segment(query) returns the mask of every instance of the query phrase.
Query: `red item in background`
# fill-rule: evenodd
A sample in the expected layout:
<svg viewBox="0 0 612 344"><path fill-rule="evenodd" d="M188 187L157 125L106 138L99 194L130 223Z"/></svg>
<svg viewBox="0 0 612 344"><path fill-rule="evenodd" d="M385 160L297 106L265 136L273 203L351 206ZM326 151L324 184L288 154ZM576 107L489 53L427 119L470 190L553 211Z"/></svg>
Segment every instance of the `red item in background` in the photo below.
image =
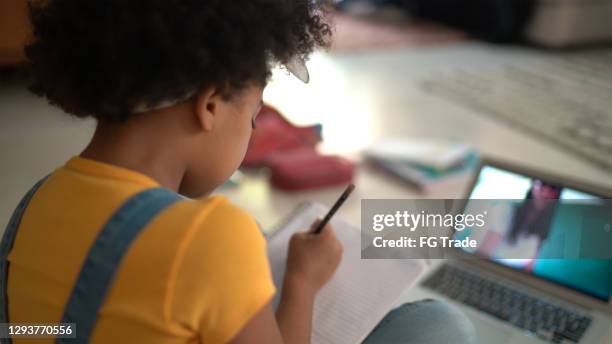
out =
<svg viewBox="0 0 612 344"><path fill-rule="evenodd" d="M273 153L303 147L314 147L317 143L321 141L321 125L317 125L306 127L297 127L288 121L275 109L264 104L255 121L256 128L253 133L249 143L249 148L243 161L242 166L249 167L255 167L265 165L267 158Z"/></svg>
<svg viewBox="0 0 612 344"><path fill-rule="evenodd" d="M346 159L338 156L328 155L321 155L312 148L300 148L289 151L284 151L275 153L269 157L267 165L271 168L271 181L274 186L286 190L300 190L317 188L321 187L345 184L352 182L354 173L354 164Z"/></svg>

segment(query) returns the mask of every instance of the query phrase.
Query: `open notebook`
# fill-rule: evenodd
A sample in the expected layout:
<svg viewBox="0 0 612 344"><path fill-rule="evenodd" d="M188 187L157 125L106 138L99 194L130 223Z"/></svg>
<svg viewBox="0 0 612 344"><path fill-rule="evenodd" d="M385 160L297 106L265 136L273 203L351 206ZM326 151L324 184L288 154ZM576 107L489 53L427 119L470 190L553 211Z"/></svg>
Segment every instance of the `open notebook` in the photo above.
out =
<svg viewBox="0 0 612 344"><path fill-rule="evenodd" d="M337 216L330 220L336 235L344 246L343 258L339 267L334 276L320 292L315 299L312 339L312 344L351 344L360 343L378 323L393 307L398 298L404 290L412 285L424 270L423 262L416 260L362 260L360 252L361 245L359 228L344 221ZM273 302L275 309L279 301L285 267L289 239L293 233L309 228L313 221L324 216L328 209L324 206L316 203L304 203L294 210L272 233L268 241L268 253L275 285L278 291Z"/></svg>

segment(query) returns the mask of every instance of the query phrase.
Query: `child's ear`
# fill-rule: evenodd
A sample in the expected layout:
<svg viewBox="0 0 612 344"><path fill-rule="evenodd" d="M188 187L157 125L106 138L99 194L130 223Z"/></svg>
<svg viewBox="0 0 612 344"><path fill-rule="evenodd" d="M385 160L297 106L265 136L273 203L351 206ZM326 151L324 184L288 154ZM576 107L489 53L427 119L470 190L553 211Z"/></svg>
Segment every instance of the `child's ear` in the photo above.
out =
<svg viewBox="0 0 612 344"><path fill-rule="evenodd" d="M214 123L216 116L221 108L220 103L221 99L220 95L214 87L213 87L202 90L196 95L195 110L195 115L198 122L204 131L212 131L214 127Z"/></svg>

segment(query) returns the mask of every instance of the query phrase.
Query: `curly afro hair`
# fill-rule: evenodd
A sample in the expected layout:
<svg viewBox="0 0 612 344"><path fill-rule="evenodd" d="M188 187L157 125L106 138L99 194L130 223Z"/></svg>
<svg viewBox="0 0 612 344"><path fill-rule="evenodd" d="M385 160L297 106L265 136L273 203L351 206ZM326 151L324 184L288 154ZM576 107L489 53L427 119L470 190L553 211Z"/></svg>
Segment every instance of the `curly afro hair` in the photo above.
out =
<svg viewBox="0 0 612 344"><path fill-rule="evenodd" d="M153 105L180 98L203 88L213 86L221 89L226 97L252 83L265 84L275 63L285 62L295 57L305 59L315 48L329 46L332 31L326 21L327 2L314 0L47 0L30 3L30 13L35 39L25 50L32 63L35 77L31 90L77 117L91 117L106 121L122 121L127 119L138 104Z"/></svg>

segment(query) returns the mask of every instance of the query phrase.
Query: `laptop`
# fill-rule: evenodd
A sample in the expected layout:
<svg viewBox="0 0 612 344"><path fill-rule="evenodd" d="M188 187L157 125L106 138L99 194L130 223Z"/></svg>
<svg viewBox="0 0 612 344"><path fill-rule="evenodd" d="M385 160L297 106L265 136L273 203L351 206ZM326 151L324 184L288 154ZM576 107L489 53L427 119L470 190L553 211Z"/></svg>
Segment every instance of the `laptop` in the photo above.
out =
<svg viewBox="0 0 612 344"><path fill-rule="evenodd" d="M416 287L408 291L402 299L409 301L429 298L446 300L460 307L474 324L480 343L611 343L612 329L612 260L600 259L538 259L537 253L532 260L504 259L497 253L476 253L458 249L455 253L468 259L433 260L432 267ZM474 199L517 199L530 198L536 184L538 188L553 187L548 189L540 189L561 200L584 200L594 202L610 200L612 193L600 188L521 168L505 163L484 160L481 164L469 189L463 209ZM605 222L597 240L609 240L606 247L612 248L612 223ZM557 212L551 215L550 223L567 221ZM546 237L550 238L558 228L563 226L553 225ZM464 234L454 233L455 238Z"/></svg>

